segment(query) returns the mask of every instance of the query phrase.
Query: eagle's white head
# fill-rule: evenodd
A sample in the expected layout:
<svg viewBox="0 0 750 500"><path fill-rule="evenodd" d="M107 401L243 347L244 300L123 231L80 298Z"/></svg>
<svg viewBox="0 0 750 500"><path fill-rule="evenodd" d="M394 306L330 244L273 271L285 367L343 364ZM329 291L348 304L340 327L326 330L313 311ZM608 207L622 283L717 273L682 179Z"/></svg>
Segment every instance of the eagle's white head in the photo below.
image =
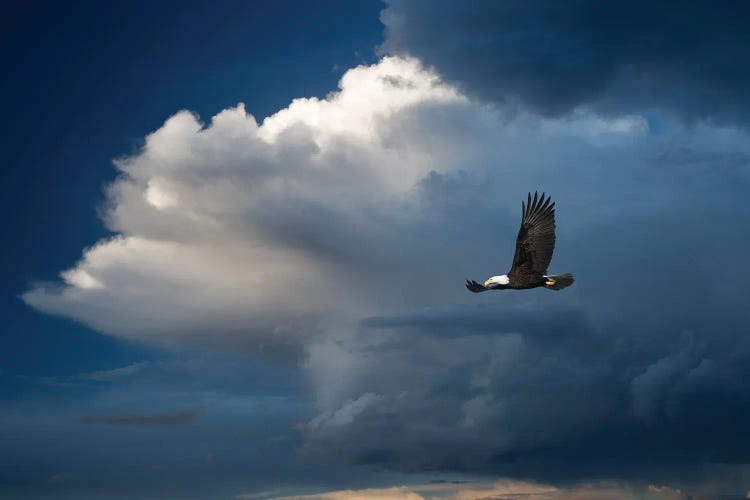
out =
<svg viewBox="0 0 750 500"><path fill-rule="evenodd" d="M489 287L497 285L508 285L510 281L508 275L500 275L498 276L494 276L486 280L484 284L485 287Z"/></svg>

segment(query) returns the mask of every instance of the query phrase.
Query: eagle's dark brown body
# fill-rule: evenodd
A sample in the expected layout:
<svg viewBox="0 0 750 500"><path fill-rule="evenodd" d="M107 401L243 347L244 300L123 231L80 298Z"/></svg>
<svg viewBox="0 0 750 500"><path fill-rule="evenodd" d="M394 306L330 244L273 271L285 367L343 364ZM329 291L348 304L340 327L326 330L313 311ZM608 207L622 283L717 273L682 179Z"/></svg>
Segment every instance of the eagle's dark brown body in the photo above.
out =
<svg viewBox="0 0 750 500"><path fill-rule="evenodd" d="M547 269L551 260L555 245L555 203L550 203L552 199L543 193L540 198L536 192L532 198L529 192L527 202L522 204L522 217L521 224L517 238L513 262L510 270L506 275L493 277L487 280L484 285L472 280L467 280L467 288L473 292L501 289L527 289L539 287L545 287L557 290L573 284L573 276L569 274L548 276Z"/></svg>
<svg viewBox="0 0 750 500"><path fill-rule="evenodd" d="M546 280L543 275L536 276L524 275L522 278L515 281L511 281L508 285L504 285L504 288L509 289L514 289L518 290L535 288L545 286Z"/></svg>

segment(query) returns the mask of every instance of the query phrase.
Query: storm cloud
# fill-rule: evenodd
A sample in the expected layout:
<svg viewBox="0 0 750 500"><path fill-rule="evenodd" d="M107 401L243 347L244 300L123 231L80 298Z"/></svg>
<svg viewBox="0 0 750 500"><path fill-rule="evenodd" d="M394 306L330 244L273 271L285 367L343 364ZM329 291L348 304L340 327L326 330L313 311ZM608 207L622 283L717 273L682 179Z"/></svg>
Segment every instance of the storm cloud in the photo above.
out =
<svg viewBox="0 0 750 500"><path fill-rule="evenodd" d="M327 459L408 471L441 470L522 476L554 481L602 476L690 482L712 481L718 473L704 464L747 463L750 449L740 438L750 430L750 346L743 317L748 302L746 252L748 244L750 139L745 129L703 122L686 124L669 116L576 109L565 116L550 117L549 109L508 109L473 99L413 58L391 57L346 72L337 92L324 99L300 99L258 124L242 105L223 111L205 125L189 112L180 112L147 137L143 149L116 162L122 176L109 188L104 220L118 236L96 243L58 282L34 285L23 299L37 309L79 320L105 333L146 342L199 345L272 355L302 374L312 397L315 415L299 427L305 438L299 453L311 461ZM462 286L466 278L482 279L510 268L522 199L536 189L550 193L557 204L558 244L550 271L575 273L577 283L567 290L471 294Z"/></svg>
<svg viewBox="0 0 750 500"><path fill-rule="evenodd" d="M727 123L745 123L750 116L750 70L745 62L750 58L750 35L746 28L750 18L750 6L743 2L712 2L703 0L682 2L598 2L594 0L578 0L570 2L540 1L415 1L387 0L388 7L380 15L387 29L383 52L411 55L436 68L440 75L470 95L507 106L520 105L547 116L561 116L581 106L611 115L632 112L665 111L690 120L705 118Z"/></svg>

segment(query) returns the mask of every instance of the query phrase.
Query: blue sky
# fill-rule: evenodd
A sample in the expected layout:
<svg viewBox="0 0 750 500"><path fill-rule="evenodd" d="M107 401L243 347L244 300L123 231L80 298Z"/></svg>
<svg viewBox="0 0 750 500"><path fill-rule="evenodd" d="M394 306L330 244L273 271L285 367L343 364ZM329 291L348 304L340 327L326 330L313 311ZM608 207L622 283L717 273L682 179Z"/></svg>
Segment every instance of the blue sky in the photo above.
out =
<svg viewBox="0 0 750 500"><path fill-rule="evenodd" d="M750 73L742 63L750 53L743 5L621 3L604 10L597 3L389 2L161 2L157 4L32 2L7 9L1 37L5 64L2 203L10 237L1 273L3 332L0 343L0 498L302 498L327 500L378 499L571 498L743 498L750 488L748 425L750 414L750 350L745 323L750 175ZM557 245L550 272L573 272L577 283L568 289L469 294L462 283L508 271L522 198L538 188L557 201Z"/></svg>

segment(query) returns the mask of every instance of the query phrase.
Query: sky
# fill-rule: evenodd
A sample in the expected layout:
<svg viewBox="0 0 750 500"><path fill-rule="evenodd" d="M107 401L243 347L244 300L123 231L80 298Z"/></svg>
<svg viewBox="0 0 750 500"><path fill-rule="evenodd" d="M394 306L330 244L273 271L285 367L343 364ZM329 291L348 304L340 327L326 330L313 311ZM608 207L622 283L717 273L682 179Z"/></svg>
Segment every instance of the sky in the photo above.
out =
<svg viewBox="0 0 750 500"><path fill-rule="evenodd" d="M5 8L0 35L6 78L2 79L2 199L7 238L2 266L2 334L0 338L0 498L227 498L331 500L745 498L750 488L750 346L745 322L750 274L744 263L750 241L750 68L749 7L740 2L621 2L297 1L274 2L28 2ZM523 199L537 189L556 201L557 244L549 272L575 274L576 284L560 292L541 289L470 294L463 283L508 272Z"/></svg>

